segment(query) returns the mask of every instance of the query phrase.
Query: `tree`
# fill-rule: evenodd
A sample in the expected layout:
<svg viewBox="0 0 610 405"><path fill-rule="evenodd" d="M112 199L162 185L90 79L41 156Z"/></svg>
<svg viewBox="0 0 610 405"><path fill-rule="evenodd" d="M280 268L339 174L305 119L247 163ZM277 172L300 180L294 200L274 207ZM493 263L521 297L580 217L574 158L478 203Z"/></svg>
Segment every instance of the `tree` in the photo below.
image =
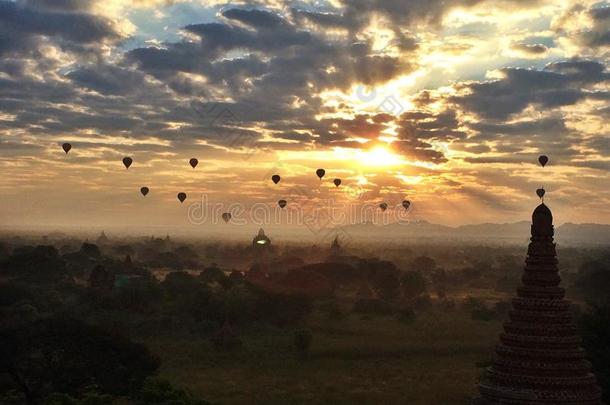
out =
<svg viewBox="0 0 610 405"><path fill-rule="evenodd" d="M161 252L156 255L151 265L155 267L162 267L169 268L175 270L181 270L185 267L184 262L181 257L177 254L173 252Z"/></svg>
<svg viewBox="0 0 610 405"><path fill-rule="evenodd" d="M207 284L213 283L215 282L222 283L225 278L227 277L223 271L218 267L214 265L206 268L200 272L199 277L201 281Z"/></svg>
<svg viewBox="0 0 610 405"><path fill-rule="evenodd" d="M404 296L408 299L412 299L422 294L426 291L426 281L422 274L416 271L408 271L403 274L401 278L401 285Z"/></svg>
<svg viewBox="0 0 610 405"><path fill-rule="evenodd" d="M388 261L367 261L368 273L368 279L373 288L375 289L381 298L387 301L392 301L400 295L400 272L392 262Z"/></svg>
<svg viewBox="0 0 610 405"><path fill-rule="evenodd" d="M447 272L442 268L436 268L432 275L432 279L433 285L436 291L439 298L443 298L446 296L448 285L448 279Z"/></svg>
<svg viewBox="0 0 610 405"><path fill-rule="evenodd" d="M294 345L301 359L306 359L309 355L311 344L313 339L313 335L309 329L303 329L298 329L294 332L293 339Z"/></svg>
<svg viewBox="0 0 610 405"><path fill-rule="evenodd" d="M593 366L593 370L597 377L600 385L604 394L603 398L606 403L610 402L610 305L607 304L602 306L596 305L592 306L589 310L580 317L579 322L580 331L583 341L583 345L587 352L590 360Z"/></svg>
<svg viewBox="0 0 610 405"><path fill-rule="evenodd" d="M66 278L67 274L65 262L59 257L58 250L52 246L37 246L35 247L27 246L15 250L5 263L1 267L9 275L30 282L50 283L57 282Z"/></svg>
<svg viewBox="0 0 610 405"><path fill-rule="evenodd" d="M101 253L99 247L95 244L84 242L81 247L80 251L84 254L92 258L98 259L101 258Z"/></svg>
<svg viewBox="0 0 610 405"><path fill-rule="evenodd" d="M129 245L118 245L120 246L115 246L113 249L114 253L120 256L131 256L135 254L135 250Z"/></svg>
<svg viewBox="0 0 610 405"><path fill-rule="evenodd" d="M48 394L54 392L75 395L89 385L95 382L101 394L124 395L139 389L147 377L155 373L159 365L159 360L152 355L144 345L132 342L124 337L109 334L99 328L74 319L51 318L30 323L23 326L0 332L0 371L9 375L18 389L23 393L28 404L37 403Z"/></svg>
<svg viewBox="0 0 610 405"><path fill-rule="evenodd" d="M198 291L201 286L200 281L195 277L186 272L180 271L175 271L168 274L167 275L161 285L162 287L170 296L175 297L183 295L191 295Z"/></svg>
<svg viewBox="0 0 610 405"><path fill-rule="evenodd" d="M305 318L313 310L313 304L311 298L303 295L294 295L266 292L259 289L255 291L256 295L256 304L253 309L253 317L257 320L269 322L278 326L283 326L297 323Z"/></svg>
<svg viewBox="0 0 610 405"><path fill-rule="evenodd" d="M157 281L152 278L142 277L138 277L129 280L125 285L115 289L113 292L113 296L119 309L123 309L141 311L147 311L156 306L160 303L162 296L162 290Z"/></svg>
<svg viewBox="0 0 610 405"><path fill-rule="evenodd" d="M320 263L316 263L303 266L300 269L305 273L316 273L324 277L331 282L333 287L350 284L361 280L364 272L360 269L356 269L347 264L331 262L324 262Z"/></svg>
<svg viewBox="0 0 610 405"><path fill-rule="evenodd" d="M425 273L429 273L433 271L436 267L436 262L431 258L427 256L421 256L414 258L410 265L411 269Z"/></svg>
<svg viewBox="0 0 610 405"><path fill-rule="evenodd" d="M141 405L208 405L210 402L195 399L185 391L173 387L168 381L153 379L148 379L137 398L136 404Z"/></svg>
<svg viewBox="0 0 610 405"><path fill-rule="evenodd" d="M610 296L607 291L610 291L610 268L604 263L600 261L591 261L589 262L585 262L580 268L576 282L576 287L579 293L589 301L600 303L610 303Z"/></svg>

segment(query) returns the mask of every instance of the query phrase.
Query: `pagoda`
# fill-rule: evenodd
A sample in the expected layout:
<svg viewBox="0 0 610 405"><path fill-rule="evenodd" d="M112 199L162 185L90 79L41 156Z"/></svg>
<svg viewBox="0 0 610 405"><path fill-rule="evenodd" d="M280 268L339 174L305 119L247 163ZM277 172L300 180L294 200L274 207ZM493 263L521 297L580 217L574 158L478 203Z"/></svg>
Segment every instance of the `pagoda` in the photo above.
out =
<svg viewBox="0 0 610 405"><path fill-rule="evenodd" d="M561 280L558 271L555 245L553 241L554 231L552 213L543 202L534 210L532 218L531 236L521 285L518 289L517 297L513 299L509 319L504 325L493 363L486 371L484 379L479 385L480 396L473 403L481 405L552 405L597 405L602 404L601 391L593 374L585 352L579 345L580 339L569 309L570 302L564 299L565 290L559 286Z"/></svg>
<svg viewBox="0 0 610 405"><path fill-rule="evenodd" d="M260 228L258 234L253 238L253 242L252 243L255 250L257 249L259 250L267 248L271 243L270 237L266 236L266 235L263 228Z"/></svg>

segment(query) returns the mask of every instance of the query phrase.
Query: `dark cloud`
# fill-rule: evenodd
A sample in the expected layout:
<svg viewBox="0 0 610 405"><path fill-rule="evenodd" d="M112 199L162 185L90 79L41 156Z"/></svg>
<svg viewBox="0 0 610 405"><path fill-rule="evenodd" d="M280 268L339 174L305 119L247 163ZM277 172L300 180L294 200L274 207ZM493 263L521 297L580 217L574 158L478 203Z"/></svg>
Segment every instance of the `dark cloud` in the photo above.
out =
<svg viewBox="0 0 610 405"><path fill-rule="evenodd" d="M0 1L0 55L12 51L31 51L36 42L36 36L49 36L68 43L83 44L93 44L106 39L118 39L119 37L112 22L105 18L86 13L78 8L73 8L74 2L60 1L55 8L46 7L52 2L22 2L16 3L8 1Z"/></svg>
<svg viewBox="0 0 610 405"><path fill-rule="evenodd" d="M108 65L97 65L94 67L84 67L66 74L76 85L85 87L103 94L114 95L125 95L138 90L145 86L145 80L144 75L140 72L133 71L116 66Z"/></svg>
<svg viewBox="0 0 610 405"><path fill-rule="evenodd" d="M91 0L17 0L17 4L25 7L29 7L48 10L63 11L90 11L92 6L96 2Z"/></svg>
<svg viewBox="0 0 610 405"><path fill-rule="evenodd" d="M494 152L518 153L528 141L533 141L556 153L574 156L575 134L568 131L562 119L550 118L536 121L506 122L531 104L549 108L573 104L584 98L604 100L609 94L592 87L608 79L603 64L594 61L574 60L552 64L541 70L506 68L502 80L457 84L464 94L450 98L445 110L433 113L426 107L442 98L424 90L414 101L417 109L397 117L384 113L355 113L350 106L325 106L320 94L328 90L348 91L356 83L375 86L417 69L417 42L408 32L408 23L420 18L422 22L436 23L453 6L472 6L479 1L368 1L348 0L341 8L327 13L292 9L288 16L262 8L230 8L222 11L218 22L187 25L183 30L193 35L187 39L158 46L132 49L114 63L87 63L81 60L60 80L48 77L40 81L25 76L26 64L17 58L1 60L0 69L9 74L0 78L0 107L16 119L0 122L2 129L22 129L39 136L86 131L99 134L132 137L158 137L179 148L187 148L202 140L211 145L242 150L253 148L313 148L320 146L362 147L353 138L375 139L390 128L395 128L399 140L392 145L397 151L417 160L440 163L448 159L433 146L438 142L454 144L474 153L487 153L495 140ZM65 48L91 43L96 44L117 36L108 20L90 15L91 2L37 0L19 4L0 2L11 13L8 31L22 36L21 46L40 35L47 36ZM368 18L375 14L385 16L392 22L397 45L402 51L402 56L390 56L374 50L371 42L352 36L328 36L324 30L308 30L306 22L329 28L343 28L353 33L368 23ZM473 112L483 119L479 122L462 122L462 112ZM342 112L341 118L320 118L321 112L332 114ZM548 133L562 136L561 140L549 141ZM275 141L290 141L280 143L263 141L263 133Z"/></svg>
<svg viewBox="0 0 610 405"><path fill-rule="evenodd" d="M610 160L587 160L585 161L572 161L571 164L573 166L582 167L610 172Z"/></svg>
<svg viewBox="0 0 610 405"><path fill-rule="evenodd" d="M460 125L455 111L450 109L437 113L430 113L421 111L417 112L409 112L402 114L397 122L399 126L398 135L400 139L412 139L446 141L451 141L465 138L466 134L459 129Z"/></svg>
<svg viewBox="0 0 610 405"><path fill-rule="evenodd" d="M201 24L186 26L186 30L200 37L201 41L164 44L163 48L141 48L130 51L126 56L127 63L135 62L138 69L157 78L181 95L190 94L188 90L175 84L183 73L200 75L206 79L206 93L193 104L195 110L203 112L217 105L211 99L216 92L233 99L225 105L238 122L232 126L245 128L255 126L269 130L275 138L300 142L336 145L351 137L375 138L394 117L384 114L361 115L343 119L315 119L323 108L323 102L317 94L326 90L347 90L356 82L372 85L385 82L399 75L412 71L416 67L404 58L379 55L373 51L370 42L328 39L321 33L313 33L270 11L230 9L223 11L224 23ZM227 57L230 52L237 52L237 56ZM346 106L347 114L352 111Z"/></svg>
<svg viewBox="0 0 610 405"><path fill-rule="evenodd" d="M440 163L447 161L443 153L433 148L431 141L450 142L466 138L466 133L459 129L461 125L454 110L450 109L438 113L432 113L424 111L412 111L404 113L396 120L397 130L398 142L393 143L400 151L419 160Z"/></svg>
<svg viewBox="0 0 610 405"><path fill-rule="evenodd" d="M498 80L483 82L478 82L462 85L462 89L470 91L467 95L452 97L451 100L465 109L475 113L483 118L497 119L501 120L520 112L530 105L535 105L541 108L551 108L571 105L589 96L587 89L595 84L607 81L610 76L605 71L604 65L598 62L582 60L570 60L572 61L559 62L548 65L544 70L537 70L517 68L505 68L501 70L504 77Z"/></svg>
<svg viewBox="0 0 610 405"><path fill-rule="evenodd" d="M337 28L350 29L350 23L342 14L336 13L323 12L319 12L308 10L304 10L293 8L291 11L294 18L298 20L305 19L315 24L325 28Z"/></svg>
<svg viewBox="0 0 610 405"><path fill-rule="evenodd" d="M557 19L554 27L557 32L572 39L579 45L593 49L597 48L610 46L610 6L606 3L598 3L589 9L580 4L572 7ZM589 26L582 26L580 16L588 16L593 23ZM577 28L572 27L577 24Z"/></svg>
<svg viewBox="0 0 610 405"><path fill-rule="evenodd" d="M549 50L545 45L541 44L515 43L511 45L511 49L516 50L525 54L534 55L543 55Z"/></svg>
<svg viewBox="0 0 610 405"><path fill-rule="evenodd" d="M462 7L471 7L483 3L485 0L368 0L343 0L341 3L341 12L345 20L350 21L350 26L361 28L365 26L371 16L380 15L385 17L392 22L393 27L410 27L413 23L422 24L439 24L445 14L455 8ZM495 4L518 4L524 6L535 4L536 2L518 0L497 2Z"/></svg>
<svg viewBox="0 0 610 405"><path fill-rule="evenodd" d="M8 141L0 141L0 156L7 158L11 158L25 156L35 156L41 152L43 148L41 146L29 143L23 143Z"/></svg>
<svg viewBox="0 0 610 405"><path fill-rule="evenodd" d="M442 163L447 161L447 159L442 152L432 149L432 145L428 143L415 138L408 139L406 138L392 143L393 149L400 153L405 155L411 159L422 161L438 163Z"/></svg>
<svg viewBox="0 0 610 405"><path fill-rule="evenodd" d="M333 134L332 139L337 140L353 137L359 137L369 139L376 139L387 126L382 122L376 122L374 116L363 114L359 114L350 119L325 119L320 122L329 128L329 132ZM325 141L329 141L331 137L327 136Z"/></svg>
<svg viewBox="0 0 610 405"><path fill-rule="evenodd" d="M598 152L602 156L610 156L610 137L607 136L607 134L599 134L594 137L589 139L585 142L587 146L592 148Z"/></svg>
<svg viewBox="0 0 610 405"><path fill-rule="evenodd" d="M502 136L507 135L511 137L519 137L523 140L530 140L534 137L551 133L557 136L563 136L568 135L569 131L565 124L564 120L560 115L538 119L507 123L487 122L474 122L469 124L470 128L478 132L477 140L488 140L501 139Z"/></svg>
<svg viewBox="0 0 610 405"><path fill-rule="evenodd" d="M283 18L276 14L265 10L253 9L248 10L240 9L229 9L222 13L223 16L229 19L241 22L245 24L253 27L273 30L283 26L287 26L286 22Z"/></svg>
<svg viewBox="0 0 610 405"><path fill-rule="evenodd" d="M582 42L586 45L592 47L601 47L610 46L610 6L607 4L601 7L595 7L589 10L588 12L593 21L593 27L589 30L584 30L580 35Z"/></svg>

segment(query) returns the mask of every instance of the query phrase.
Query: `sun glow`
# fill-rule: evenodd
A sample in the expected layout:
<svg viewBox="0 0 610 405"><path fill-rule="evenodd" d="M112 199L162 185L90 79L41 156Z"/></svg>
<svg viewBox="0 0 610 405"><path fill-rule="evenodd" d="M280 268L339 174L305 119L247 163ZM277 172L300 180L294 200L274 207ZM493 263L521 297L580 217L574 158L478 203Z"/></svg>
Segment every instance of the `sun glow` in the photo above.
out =
<svg viewBox="0 0 610 405"><path fill-rule="evenodd" d="M390 150L383 146L376 146L372 148L365 150L342 148L334 148L334 154L337 159L351 161L362 167L386 167L399 165L405 163L404 159Z"/></svg>

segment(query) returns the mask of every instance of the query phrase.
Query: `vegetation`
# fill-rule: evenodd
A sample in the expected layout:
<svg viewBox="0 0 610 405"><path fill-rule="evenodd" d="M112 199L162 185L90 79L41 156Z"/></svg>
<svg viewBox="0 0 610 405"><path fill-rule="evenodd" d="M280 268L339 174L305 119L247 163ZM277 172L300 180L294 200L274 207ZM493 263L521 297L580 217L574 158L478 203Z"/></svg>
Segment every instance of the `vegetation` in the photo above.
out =
<svg viewBox="0 0 610 405"><path fill-rule="evenodd" d="M593 365L593 369L604 392L604 399L607 403L610 399L610 306L606 305L603 306L593 305L590 310L582 315L580 319L580 327L583 340L583 344Z"/></svg>
<svg viewBox="0 0 610 405"><path fill-rule="evenodd" d="M403 403L407 397L410 404L466 404L474 393L483 365L488 364L503 320L507 317L512 293L506 286L514 282L516 254L510 246L493 253L484 247L418 252L417 257L405 249L406 257L397 256L391 249L382 253L383 258L351 259L350 263L319 262L319 251L310 258L298 248L273 251L274 273L265 274L266 267L257 263L251 276L226 265L222 258L249 256L249 250L217 244L199 248L152 239L132 246L123 241L118 246L87 244L58 248L51 246L33 247L2 244L4 253L0 266L0 402L8 404L101 405L111 404L160 405L327 403ZM602 384L608 391L608 349L610 320L600 285L608 275L606 250L585 253L571 252L563 281L583 309L580 321L584 342ZM161 256L173 263L159 271ZM280 263L290 263L290 270L282 270ZM175 255L158 255L169 250ZM128 252L129 258L117 257Z"/></svg>

